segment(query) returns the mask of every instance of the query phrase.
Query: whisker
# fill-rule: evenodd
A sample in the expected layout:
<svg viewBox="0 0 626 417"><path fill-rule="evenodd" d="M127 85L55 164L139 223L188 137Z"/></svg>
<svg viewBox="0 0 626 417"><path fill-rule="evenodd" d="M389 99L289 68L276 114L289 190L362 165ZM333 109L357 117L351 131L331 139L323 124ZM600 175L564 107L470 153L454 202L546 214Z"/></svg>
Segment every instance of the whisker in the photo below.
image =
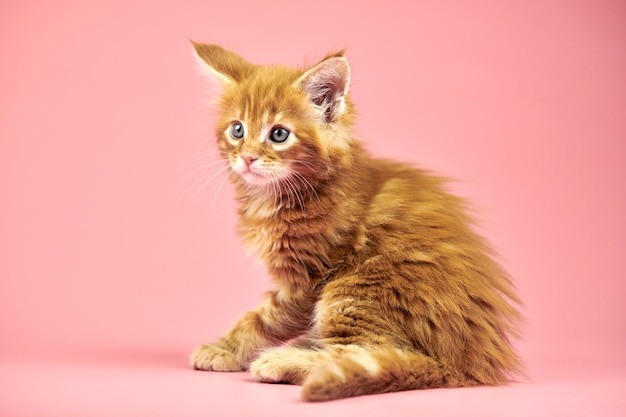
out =
<svg viewBox="0 0 626 417"><path fill-rule="evenodd" d="M290 167L286 167L288 174L297 179L302 185L311 190L312 193L317 201L318 206L323 212L323 207L318 193L315 188L307 178Z"/></svg>
<svg viewBox="0 0 626 417"><path fill-rule="evenodd" d="M288 168L291 175L295 176L296 177L302 181L312 192L315 196L321 208L321 201L317 192L314 187L308 179L307 179L301 174L294 170L290 168Z"/></svg>
<svg viewBox="0 0 626 417"><path fill-rule="evenodd" d="M288 207L291 214L291 210L295 205L295 199L294 199L293 203L291 199L294 192L294 191L291 185L286 177L281 176L279 179L282 186L285 189L286 195L288 199Z"/></svg>
<svg viewBox="0 0 626 417"><path fill-rule="evenodd" d="M204 188L215 178L222 173L230 168L227 164L226 166L222 167L215 171L207 175L211 176L206 180L206 175L202 175L190 185L186 189L182 196L178 201L177 204L180 204L183 200L183 199L191 194L193 189L196 188L193 194L197 194L201 192L203 188ZM203 183L200 185L198 184Z"/></svg>
<svg viewBox="0 0 626 417"><path fill-rule="evenodd" d="M195 153L194 157L205 157L209 155L219 155L223 156L224 154L222 151L213 149L205 149Z"/></svg>
<svg viewBox="0 0 626 417"><path fill-rule="evenodd" d="M271 171L269 173L271 180L270 179L271 188L273 196L273 209L274 211L278 211L282 206L282 193L279 192L277 182L276 184L277 178L277 176L275 172ZM280 205L278 201L278 200L280 196Z"/></svg>
<svg viewBox="0 0 626 417"><path fill-rule="evenodd" d="M211 204L211 210L214 214L216 212L215 207L215 203L217 199L217 197L221 189L221 188L225 181L228 177L228 173L226 173L222 178L218 184L216 188L216 190L213 196Z"/></svg>
<svg viewBox="0 0 626 417"><path fill-rule="evenodd" d="M317 167L311 163L306 161L290 159L287 159L283 162L295 163L303 165L308 167L314 170L316 170L320 167Z"/></svg>
<svg viewBox="0 0 626 417"><path fill-rule="evenodd" d="M206 165L210 165L222 161L228 161L228 158L221 152L216 152L204 151L193 155L187 158L187 164L192 167L202 166Z"/></svg>
<svg viewBox="0 0 626 417"><path fill-rule="evenodd" d="M211 168L215 165L223 163L227 163L230 161L226 159L219 159L221 160L217 160L206 163L198 163L197 166L193 167L187 175L190 178L194 176L199 172L206 171L206 170Z"/></svg>
<svg viewBox="0 0 626 417"><path fill-rule="evenodd" d="M319 171L321 167L306 161L291 159L287 159L283 161L285 162L289 162L289 163L302 165L307 167L313 171ZM348 176L349 174L345 172L339 171L335 169L332 169L332 173L333 175L344 176ZM331 171L330 167L326 166L329 174Z"/></svg>
<svg viewBox="0 0 626 417"><path fill-rule="evenodd" d="M231 166L226 166L221 168L220 168L210 177L202 185L197 191L198 192L199 192L206 186L216 177L223 172L229 169L230 167Z"/></svg>
<svg viewBox="0 0 626 417"><path fill-rule="evenodd" d="M290 188L294 192L294 196L297 200L297 201L301 208L305 225L307 224L307 220L305 202L304 197L301 192L297 184L292 176L287 176L285 179Z"/></svg>
<svg viewBox="0 0 626 417"><path fill-rule="evenodd" d="M292 193L287 190L283 190L288 187L285 183L283 176L279 176L279 183L281 190L281 195L285 194L287 198L287 207L289 211L290 216L291 215L292 205L293 205L291 199L291 194Z"/></svg>

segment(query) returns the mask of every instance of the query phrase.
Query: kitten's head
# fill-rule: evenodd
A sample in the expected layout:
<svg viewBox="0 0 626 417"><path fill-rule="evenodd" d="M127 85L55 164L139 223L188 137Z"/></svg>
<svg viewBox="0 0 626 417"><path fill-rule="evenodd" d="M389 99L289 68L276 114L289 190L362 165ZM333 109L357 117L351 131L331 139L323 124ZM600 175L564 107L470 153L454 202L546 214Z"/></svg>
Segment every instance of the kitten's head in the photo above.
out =
<svg viewBox="0 0 626 417"><path fill-rule="evenodd" d="M350 151L353 116L352 107L347 97L350 75L348 63L342 52L331 54L309 69L300 70L278 66L264 66L251 64L239 56L216 45L194 44L195 50L204 72L218 88L219 94L217 98L218 118L216 130L219 149L229 161L234 181L253 189L289 192L290 189L314 184L327 177L338 164L345 163Z"/></svg>

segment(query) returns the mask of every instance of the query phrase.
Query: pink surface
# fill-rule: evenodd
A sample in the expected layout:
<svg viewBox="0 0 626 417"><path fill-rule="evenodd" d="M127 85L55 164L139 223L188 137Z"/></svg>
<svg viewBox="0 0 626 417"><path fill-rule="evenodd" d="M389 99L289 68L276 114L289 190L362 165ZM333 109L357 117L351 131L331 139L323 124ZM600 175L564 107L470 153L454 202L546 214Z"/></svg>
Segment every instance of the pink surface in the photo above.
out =
<svg viewBox="0 0 626 417"><path fill-rule="evenodd" d="M321 0L309 2L114 1L29 1L0 3L0 402L1 416L208 415L399 415L554 416L623 415L626 409L625 315L626 179L626 6L623 2L497 1L382 2L375 4ZM375 154L408 160L455 178L454 191L472 199L495 246L502 255L525 301L526 340L518 346L528 365L531 380L505 387L399 393L316 405L298 403L299 387L253 383L247 374L194 373L185 366L187 354L199 343L219 337L270 285L263 268L246 256L234 233L235 214L231 188L218 177L207 182L216 168L208 92L195 70L189 39L220 43L256 62L300 65L313 62L334 48L347 48L353 71L352 95L360 115L357 132Z"/></svg>

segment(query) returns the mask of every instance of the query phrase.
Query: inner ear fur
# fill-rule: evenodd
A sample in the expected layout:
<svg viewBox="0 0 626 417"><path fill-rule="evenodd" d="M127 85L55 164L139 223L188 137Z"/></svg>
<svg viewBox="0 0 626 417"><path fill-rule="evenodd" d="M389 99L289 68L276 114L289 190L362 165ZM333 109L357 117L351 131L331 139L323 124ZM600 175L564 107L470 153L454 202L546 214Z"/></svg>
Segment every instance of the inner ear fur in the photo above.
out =
<svg viewBox="0 0 626 417"><path fill-rule="evenodd" d="M348 92L350 81L350 68L347 60L343 55L343 50L329 55L320 62L305 72L296 82L309 96L311 102L321 109L325 123L333 123L345 110L345 98Z"/></svg>

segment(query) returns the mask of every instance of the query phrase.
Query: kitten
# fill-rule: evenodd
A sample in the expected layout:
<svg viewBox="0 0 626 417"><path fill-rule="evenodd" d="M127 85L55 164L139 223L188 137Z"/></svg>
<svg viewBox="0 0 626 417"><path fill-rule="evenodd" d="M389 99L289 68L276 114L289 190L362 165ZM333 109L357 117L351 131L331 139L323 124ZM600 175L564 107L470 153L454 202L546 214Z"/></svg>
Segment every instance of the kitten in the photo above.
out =
<svg viewBox="0 0 626 417"><path fill-rule="evenodd" d="M238 230L244 241L266 264L276 287L268 293L260 307L245 314L228 334L215 343L203 345L192 354L191 364L195 369L213 371L250 371L253 377L262 382L284 382L303 385L303 400L322 401L367 394L416 389L500 384L521 371L521 363L508 340L518 336L519 314L510 302L519 303L507 274L492 260L490 247L472 229L472 219L466 214L462 200L444 192L444 180L401 163L372 158L352 135L355 114L348 93L351 72L342 51L332 54L305 71L283 67L255 65L216 45L193 44L206 74L219 85L217 133L218 148L230 164L230 178L236 187L240 216Z"/></svg>

